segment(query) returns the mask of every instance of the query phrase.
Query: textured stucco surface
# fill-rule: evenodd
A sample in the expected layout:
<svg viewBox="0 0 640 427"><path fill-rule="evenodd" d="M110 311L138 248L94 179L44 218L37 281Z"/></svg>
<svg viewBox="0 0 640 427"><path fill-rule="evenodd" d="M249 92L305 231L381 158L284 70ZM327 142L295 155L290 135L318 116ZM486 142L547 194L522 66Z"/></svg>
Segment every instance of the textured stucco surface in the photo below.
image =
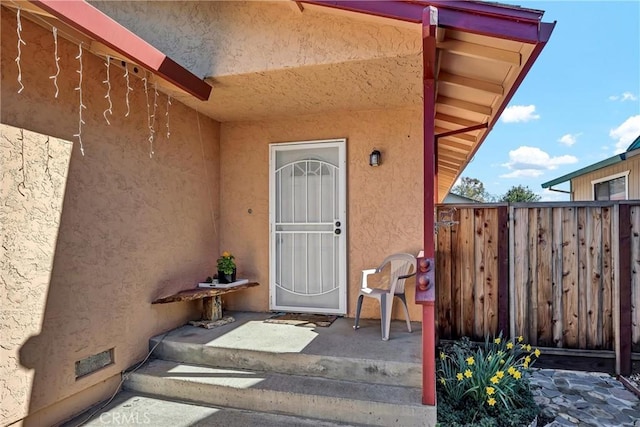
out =
<svg viewBox="0 0 640 427"><path fill-rule="evenodd" d="M303 114L307 115L338 111L418 107L422 102L421 26L416 23L409 29L400 21L386 20L370 22L365 14L336 15L334 9L323 7L308 8L301 13L292 2L229 1L178 2L114 1L90 2L202 78L206 76L213 89L209 101L198 101L185 94L173 93L176 98L220 122L263 120Z"/></svg>
<svg viewBox="0 0 640 427"><path fill-rule="evenodd" d="M141 37L200 77L232 75L324 64L329 64L414 54L422 52L421 27L407 28L365 21L366 15L341 16L333 14L326 8L306 8L302 13L287 1L199 1L183 2L161 1L92 1L90 3ZM157 31L168 27L172 31Z"/></svg>
<svg viewBox="0 0 640 427"><path fill-rule="evenodd" d="M236 254L240 276L252 278L266 285L269 277L269 143L301 141L336 138L347 138L347 206L348 226L346 230L348 250L348 316L354 316L362 269L375 267L388 255L395 252L417 253L421 248L423 232L422 155L422 117L420 109L398 109L341 113L301 117L265 122L225 123L221 125L221 247ZM268 310L268 286L260 286L225 299L229 308L258 311ZM383 153L383 165L374 169L368 165L369 154L375 147ZM378 307L375 301L367 301L363 307L363 317L379 317ZM421 320L420 308L411 302L410 306L411 318ZM413 283L407 283L407 299L413 302ZM393 313L402 319L402 311L396 306Z"/></svg>
<svg viewBox="0 0 640 427"><path fill-rule="evenodd" d="M85 106L83 137L85 153L82 157L75 137L78 124L78 77L77 46L59 38L60 74L58 99L49 76L55 73L52 33L23 19L22 78L25 89L17 94L15 13L2 8L1 25L1 84L0 195L0 293L2 337L0 367L0 426L28 416L26 425L49 425L109 395L118 383L120 372L145 356L149 337L177 326L197 316L197 304L150 305L154 298L190 286L212 273L219 246L216 223L219 209L219 124L174 101L170 109L170 140L164 135L166 97L160 93L154 158L149 157L146 101L141 79L131 78L130 115L125 117L125 87L122 70L111 67L113 111L109 127L101 114L106 107L104 60L85 52L83 92ZM115 347L115 364L75 381L75 360Z"/></svg>

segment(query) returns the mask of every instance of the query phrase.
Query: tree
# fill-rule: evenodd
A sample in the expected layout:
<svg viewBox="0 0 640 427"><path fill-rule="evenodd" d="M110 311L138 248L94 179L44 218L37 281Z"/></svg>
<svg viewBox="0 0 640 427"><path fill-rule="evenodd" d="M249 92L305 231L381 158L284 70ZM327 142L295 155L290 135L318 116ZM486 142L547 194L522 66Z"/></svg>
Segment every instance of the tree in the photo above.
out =
<svg viewBox="0 0 640 427"><path fill-rule="evenodd" d="M500 199L501 202L536 202L540 200L541 196L535 193L527 186L518 185L510 188Z"/></svg>
<svg viewBox="0 0 640 427"><path fill-rule="evenodd" d="M479 179L467 177L462 177L460 183L451 190L452 193L475 200L479 202L488 202L492 201L493 197L485 190L484 185Z"/></svg>

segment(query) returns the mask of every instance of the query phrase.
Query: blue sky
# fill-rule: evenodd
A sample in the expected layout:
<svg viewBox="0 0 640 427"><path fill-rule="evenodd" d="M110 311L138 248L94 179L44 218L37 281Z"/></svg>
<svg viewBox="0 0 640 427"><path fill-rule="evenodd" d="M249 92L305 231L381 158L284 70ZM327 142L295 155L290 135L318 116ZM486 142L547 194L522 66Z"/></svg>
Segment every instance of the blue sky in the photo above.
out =
<svg viewBox="0 0 640 427"><path fill-rule="evenodd" d="M502 196L513 185L526 185L547 200L569 200L567 195L542 190L540 184L623 151L640 132L640 1L565 1L549 2L527 1L501 1L545 11L543 22L558 22L549 42L498 122L462 175L480 179L489 193Z"/></svg>

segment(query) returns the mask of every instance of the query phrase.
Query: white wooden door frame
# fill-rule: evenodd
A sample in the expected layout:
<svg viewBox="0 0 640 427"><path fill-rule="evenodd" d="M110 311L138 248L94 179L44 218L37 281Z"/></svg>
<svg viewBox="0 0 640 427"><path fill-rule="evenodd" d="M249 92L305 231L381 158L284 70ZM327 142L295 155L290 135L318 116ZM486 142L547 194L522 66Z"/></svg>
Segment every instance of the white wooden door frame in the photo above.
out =
<svg viewBox="0 0 640 427"><path fill-rule="evenodd" d="M348 290L347 281L347 213L346 209L347 197L346 193L347 189L346 172L347 161L346 156L346 138L335 139L277 143L270 143L269 166L269 309L275 311L307 312L345 315L347 311L347 294ZM340 221L341 232L338 245L341 256L338 261L339 275L339 300L337 309L322 309L299 307L277 306L275 288L276 280L275 255L276 243L274 226L276 219L275 192L276 151L280 151L304 149L311 149L315 147L320 148L329 148L334 147L338 148L338 160L339 200L340 206L338 216L334 221Z"/></svg>

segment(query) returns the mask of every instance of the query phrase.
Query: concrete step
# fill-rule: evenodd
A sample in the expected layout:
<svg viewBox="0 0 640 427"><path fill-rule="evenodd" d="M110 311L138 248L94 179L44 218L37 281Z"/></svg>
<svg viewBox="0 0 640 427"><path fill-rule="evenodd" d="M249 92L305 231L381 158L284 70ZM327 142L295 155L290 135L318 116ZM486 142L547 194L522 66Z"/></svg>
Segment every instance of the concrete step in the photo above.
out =
<svg viewBox="0 0 640 427"><path fill-rule="evenodd" d="M353 424L389 426L407 426L436 425L436 407L421 405L421 392L420 388L361 383L351 381L233 369L224 369L158 360L152 360L138 370L129 374L123 386L127 390L170 398L251 411L281 414Z"/></svg>
<svg viewBox="0 0 640 427"><path fill-rule="evenodd" d="M63 425L62 427L102 427L106 425L132 426L137 425L145 425L157 427L206 427L210 426L241 427L253 426L268 427L360 427L356 424L349 424L299 417L210 406L152 396L137 392L123 391L118 394L110 404L89 419L88 417L96 410L92 408Z"/></svg>
<svg viewBox="0 0 640 427"><path fill-rule="evenodd" d="M187 326L177 329L166 335L160 335L151 339L149 348L154 348L153 357L164 360L222 368L241 369L363 382L375 384L421 387L422 376L420 326L416 324L414 333L408 333L404 322L393 322L391 340L384 342L380 339L380 321L362 320L360 330L354 331L352 327L353 319L337 319L330 328L308 328L290 325L264 323L267 313L233 313L236 322L210 330Z"/></svg>

